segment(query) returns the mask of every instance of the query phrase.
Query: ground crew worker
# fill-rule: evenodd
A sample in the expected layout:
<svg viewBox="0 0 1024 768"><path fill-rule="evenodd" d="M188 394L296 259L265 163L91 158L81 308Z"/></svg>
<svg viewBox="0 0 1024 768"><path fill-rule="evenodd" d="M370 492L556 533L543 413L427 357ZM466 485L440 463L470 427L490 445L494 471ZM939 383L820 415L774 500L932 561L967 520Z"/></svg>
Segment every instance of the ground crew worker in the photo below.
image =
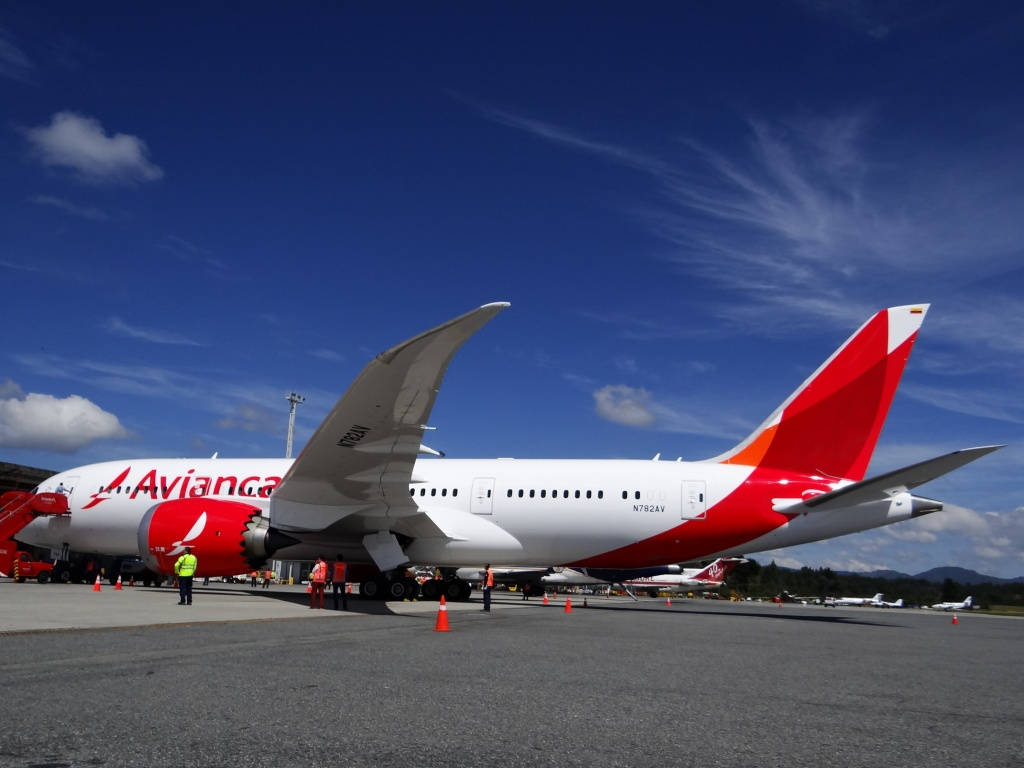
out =
<svg viewBox="0 0 1024 768"><path fill-rule="evenodd" d="M327 577L327 566L325 561L318 555L316 561L310 574L310 580L312 588L310 609L317 608L323 609L324 605L326 577Z"/></svg>
<svg viewBox="0 0 1024 768"><path fill-rule="evenodd" d="M252 570L250 574L250 584L252 588L256 588L259 575L259 570Z"/></svg>
<svg viewBox="0 0 1024 768"><path fill-rule="evenodd" d="M196 557L192 552L192 547L186 547L184 553L179 557L174 566L174 571L178 580L179 588L179 601L178 605L192 605L192 587L193 577L197 568L198 561Z"/></svg>
<svg viewBox="0 0 1024 768"><path fill-rule="evenodd" d="M264 573L264 578L262 586L264 588L269 588L271 581L272 576L272 572L270 569L266 569Z"/></svg>
<svg viewBox="0 0 1024 768"><path fill-rule="evenodd" d="M339 610L339 593L341 598L341 603L342 609L347 611L346 578L346 573L347 569L346 564L343 560L343 556L339 552L336 556L332 571L332 585L334 610Z"/></svg>
<svg viewBox="0 0 1024 768"><path fill-rule="evenodd" d="M483 611L490 612L491 604L491 593L494 583L494 579L490 564L486 564L482 584L484 604Z"/></svg>

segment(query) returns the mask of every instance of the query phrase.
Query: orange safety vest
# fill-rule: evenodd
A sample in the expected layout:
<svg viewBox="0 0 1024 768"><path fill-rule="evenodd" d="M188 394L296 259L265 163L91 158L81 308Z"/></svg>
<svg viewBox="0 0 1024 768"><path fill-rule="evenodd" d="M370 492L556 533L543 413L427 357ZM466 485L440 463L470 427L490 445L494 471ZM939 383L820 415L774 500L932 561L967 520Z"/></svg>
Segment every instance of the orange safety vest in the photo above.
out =
<svg viewBox="0 0 1024 768"><path fill-rule="evenodd" d="M493 588L494 583L494 579L492 570L488 568L485 572L486 578L485 583L487 588Z"/></svg>
<svg viewBox="0 0 1024 768"><path fill-rule="evenodd" d="M314 566L311 575L311 580L318 583L326 583L326 564L322 561L318 561Z"/></svg>
<svg viewBox="0 0 1024 768"><path fill-rule="evenodd" d="M346 564L343 562L336 562L333 567L333 581L337 583L346 581Z"/></svg>

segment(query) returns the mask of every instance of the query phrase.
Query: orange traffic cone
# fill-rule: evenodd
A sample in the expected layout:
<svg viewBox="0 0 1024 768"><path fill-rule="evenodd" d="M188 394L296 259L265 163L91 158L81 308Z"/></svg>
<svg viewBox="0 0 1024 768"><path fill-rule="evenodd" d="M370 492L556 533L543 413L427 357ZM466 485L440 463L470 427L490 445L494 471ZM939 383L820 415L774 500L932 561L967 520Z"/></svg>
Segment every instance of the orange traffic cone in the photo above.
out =
<svg viewBox="0 0 1024 768"><path fill-rule="evenodd" d="M439 605L439 609L436 622L435 629L436 632L446 632L450 631L449 623L447 613L447 608L445 596L442 593Z"/></svg>
<svg viewBox="0 0 1024 768"><path fill-rule="evenodd" d="M564 612L567 613L571 613L572 611L571 600L568 596L565 603Z"/></svg>
<svg viewBox="0 0 1024 768"><path fill-rule="evenodd" d="M952 619L952 625L958 625L959 622L956 614L953 614Z"/></svg>
<svg viewBox="0 0 1024 768"><path fill-rule="evenodd" d="M114 589L117 590L121 590L123 589L122 582L122 578L120 574L119 573Z"/></svg>
<svg viewBox="0 0 1024 768"><path fill-rule="evenodd" d="M549 601L547 593L546 594L546 590L543 597L543 605L549 605Z"/></svg>
<svg viewBox="0 0 1024 768"><path fill-rule="evenodd" d="M92 591L96 592L100 592L101 590L100 576L98 574L94 583Z"/></svg>
<svg viewBox="0 0 1024 768"><path fill-rule="evenodd" d="M669 607L672 605L670 596L667 596L666 599L666 606Z"/></svg>
<svg viewBox="0 0 1024 768"><path fill-rule="evenodd" d="M135 585L135 583L134 576L132 576L129 583L129 587L134 587Z"/></svg>
<svg viewBox="0 0 1024 768"><path fill-rule="evenodd" d="M312 582L308 582L307 585L306 593L311 595L312 591Z"/></svg>

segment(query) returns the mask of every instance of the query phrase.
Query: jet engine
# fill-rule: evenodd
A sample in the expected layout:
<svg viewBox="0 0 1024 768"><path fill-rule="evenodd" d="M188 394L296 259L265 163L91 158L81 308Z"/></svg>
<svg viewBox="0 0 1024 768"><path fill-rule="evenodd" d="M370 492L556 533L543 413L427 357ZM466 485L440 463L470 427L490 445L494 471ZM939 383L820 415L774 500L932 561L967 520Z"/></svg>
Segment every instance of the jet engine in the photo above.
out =
<svg viewBox="0 0 1024 768"><path fill-rule="evenodd" d="M262 516L262 510L251 504L237 501L196 497L163 502L152 507L141 520L138 531L139 552L149 568L159 573L172 574L176 559L190 546L198 560L197 576L228 576L246 572L260 565L278 549L297 542L290 537L270 529L269 520Z"/></svg>

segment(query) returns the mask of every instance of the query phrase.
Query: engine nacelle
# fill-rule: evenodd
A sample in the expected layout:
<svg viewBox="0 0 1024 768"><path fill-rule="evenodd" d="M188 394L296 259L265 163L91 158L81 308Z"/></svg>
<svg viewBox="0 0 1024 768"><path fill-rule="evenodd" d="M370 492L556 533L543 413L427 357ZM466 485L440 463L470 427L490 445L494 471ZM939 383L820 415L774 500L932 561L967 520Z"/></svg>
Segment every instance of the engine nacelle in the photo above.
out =
<svg viewBox="0 0 1024 768"><path fill-rule="evenodd" d="M274 551L292 540L286 536L271 533L268 520L262 516L262 510L254 505L238 501L197 497L163 502L152 507L141 520L138 531L139 551L149 568L159 573L172 574L175 562L187 547L191 547L198 560L197 576L228 576L246 572L263 563Z"/></svg>

